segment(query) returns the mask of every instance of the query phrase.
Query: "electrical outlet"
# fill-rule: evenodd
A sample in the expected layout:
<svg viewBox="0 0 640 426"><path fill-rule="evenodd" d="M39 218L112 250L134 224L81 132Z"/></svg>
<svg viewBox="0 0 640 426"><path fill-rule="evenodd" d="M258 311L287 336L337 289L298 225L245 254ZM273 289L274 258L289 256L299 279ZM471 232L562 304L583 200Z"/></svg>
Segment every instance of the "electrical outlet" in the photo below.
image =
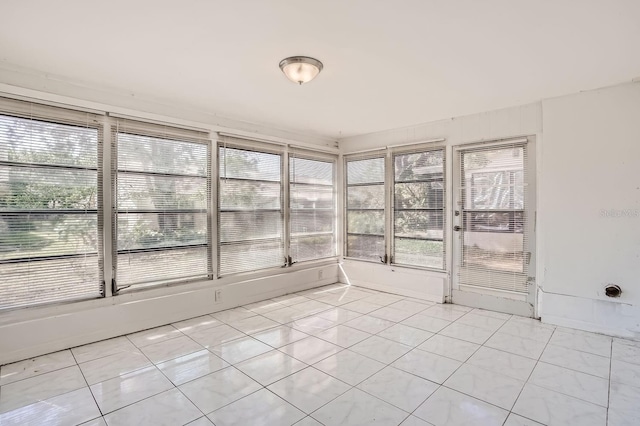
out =
<svg viewBox="0 0 640 426"><path fill-rule="evenodd" d="M221 302L221 296L222 298L221 290L216 290L215 292L214 301L217 303Z"/></svg>
<svg viewBox="0 0 640 426"><path fill-rule="evenodd" d="M318 278L319 280L323 278L323 271L322 269L318 271Z"/></svg>

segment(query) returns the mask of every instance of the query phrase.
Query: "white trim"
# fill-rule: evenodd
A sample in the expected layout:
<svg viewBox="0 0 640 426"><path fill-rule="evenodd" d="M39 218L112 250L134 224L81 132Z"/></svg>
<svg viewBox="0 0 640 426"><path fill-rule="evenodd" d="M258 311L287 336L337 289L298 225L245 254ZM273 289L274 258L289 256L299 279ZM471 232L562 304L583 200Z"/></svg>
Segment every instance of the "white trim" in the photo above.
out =
<svg viewBox="0 0 640 426"><path fill-rule="evenodd" d="M445 142L447 138L437 138L435 139L431 139L423 141L418 141L406 143L397 144L389 145L381 147L362 150L348 152L344 152L344 155L350 155L367 153L371 152L376 151L388 150L403 147L411 147L415 146L417 150L422 145L436 143L441 142Z"/></svg>
<svg viewBox="0 0 640 426"><path fill-rule="evenodd" d="M255 142L271 144L294 148L317 151L325 153L338 154L339 150L337 146L335 148L329 147L324 147L300 142L296 141L292 141L280 138L261 136L254 136L245 132L238 131L231 133L222 131L218 131L217 134L222 137L227 137L246 140L248 142Z"/></svg>

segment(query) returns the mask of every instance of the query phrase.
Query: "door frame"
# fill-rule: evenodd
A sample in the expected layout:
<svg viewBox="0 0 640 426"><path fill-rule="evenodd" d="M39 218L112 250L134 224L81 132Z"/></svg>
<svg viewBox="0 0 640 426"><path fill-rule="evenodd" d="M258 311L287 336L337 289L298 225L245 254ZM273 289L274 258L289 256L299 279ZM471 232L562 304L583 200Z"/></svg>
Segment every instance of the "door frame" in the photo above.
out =
<svg viewBox="0 0 640 426"><path fill-rule="evenodd" d="M451 165L451 189L450 194L451 206L448 217L448 223L450 234L450 259L449 302L529 317L537 317L536 249L536 217L537 213L536 198L536 182L537 178L536 159L536 136L521 137L457 145L452 146ZM480 148L508 146L516 143L521 143L526 146L527 153L525 166L527 187L525 205L526 229L528 233L527 251L531 254L528 266L528 292L521 300L514 294L510 297L504 297L510 293L500 290L467 288L463 290L459 289L458 278L459 270L458 265L461 248L461 233L453 230L454 226L460 225L460 218L454 216L460 202L461 171L460 152Z"/></svg>

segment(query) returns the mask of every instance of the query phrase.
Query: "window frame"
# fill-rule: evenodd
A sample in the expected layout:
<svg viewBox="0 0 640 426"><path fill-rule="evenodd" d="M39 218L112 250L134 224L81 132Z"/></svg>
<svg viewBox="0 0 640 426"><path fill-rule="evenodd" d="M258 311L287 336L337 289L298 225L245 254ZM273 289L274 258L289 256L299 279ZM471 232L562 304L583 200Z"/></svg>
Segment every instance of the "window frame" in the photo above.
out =
<svg viewBox="0 0 640 426"><path fill-rule="evenodd" d="M448 193L447 188L447 175L449 167L447 157L447 146L444 138L433 142L418 142L414 144L403 145L395 147L391 146L359 153L347 154L343 155L343 205L343 259L373 263L434 272L440 273L447 272L447 260L449 247L447 242L448 238L447 226L449 222L447 200ZM433 209L442 212L443 228L443 235L441 240L443 245L442 264L441 268L400 263L395 263L395 161L395 156L421 153L441 150L443 158L443 204L442 209ZM348 174L348 162L371 159L384 158L385 171L383 184L385 196L384 221L385 226L384 239L385 252L383 261L348 256L348 197L349 193Z"/></svg>
<svg viewBox="0 0 640 426"><path fill-rule="evenodd" d="M215 275L216 279L239 276L249 275L253 273L279 269L287 266L286 258L287 256L287 231L285 227L286 222L285 213L285 201L288 196L285 192L287 185L285 185L285 168L286 170L284 150L278 150L274 145L264 144L250 140L243 140L236 138L218 137L216 145L216 163L215 167L216 182L215 187L216 213L216 264ZM281 156L280 157L280 217L282 233L282 244L283 264L279 266L271 266L263 268L234 272L226 274L221 274L221 248L223 244L221 240L221 207L220 196L221 192L220 187L221 178L220 157L220 148L226 148Z"/></svg>
<svg viewBox="0 0 640 426"><path fill-rule="evenodd" d="M390 183L391 214L390 221L390 260L389 264L405 267L436 271L441 272L446 271L447 247L447 161L446 145L441 144L430 144L428 147L424 145L399 149L391 149L390 154L391 170L389 175L392 180ZM396 263L395 242L396 237L395 226L396 211L395 188L396 183L395 176L395 156L426 153L437 151L442 152L442 184L443 188L442 205L442 209L415 209L421 211L438 212L442 212L442 238L438 239L432 238L418 239L422 241L441 241L443 246L442 253L442 268L401 263ZM429 182L417 180L413 182Z"/></svg>
<svg viewBox="0 0 640 426"><path fill-rule="evenodd" d="M337 213L338 189L337 185L338 169L338 155L334 155L304 150L294 149L287 150L287 167L288 169L286 187L287 185L287 204L286 213L288 226L287 229L286 256L291 257L291 242L293 238L292 225L292 219L291 196L292 192L291 190L292 184L297 184L291 181L291 160L297 158L314 161L332 163L332 182L331 186L332 190L332 206L329 210L333 213L332 222L332 231L323 234L332 236L332 255L323 257L301 260L292 259L293 263L299 263L303 264L335 258L339 256L338 243L338 217Z"/></svg>
<svg viewBox="0 0 640 426"><path fill-rule="evenodd" d="M212 142L208 132L191 130L177 126L151 123L132 119L120 119L116 118L108 123L111 133L111 156L109 165L111 172L111 194L112 212L111 216L112 280L111 286L113 296L125 292L142 291L159 287L184 284L206 280L212 280L214 276L213 260L213 246L212 242L213 234L211 215L212 211ZM207 177L192 176L206 179L206 186L207 198L205 211L207 234L204 244L160 247L151 249L118 250L118 186L117 182L119 173L118 156L118 133L164 140L170 142L180 142L198 144L205 146L207 150ZM175 278L164 280L153 280L131 283L120 286L118 282L118 255L125 253L139 252L143 253L152 251L165 252L192 247L202 247L207 249L207 273L191 277ZM146 172L135 172L142 175L171 176L185 177L188 175L166 173ZM119 129L119 124L123 124L123 129ZM156 213L162 211L156 209ZM200 133L201 137L195 135Z"/></svg>
<svg viewBox="0 0 640 426"><path fill-rule="evenodd" d="M387 263L388 253L388 249L387 245L389 228L387 215L388 205L388 187L387 183L389 170L388 165L388 153L385 149L373 151L365 154L345 155L343 159L343 186L344 190L343 223L344 236L343 247L343 259L354 260L372 263ZM382 235L376 234L353 234L356 235L365 235L382 236L385 249L385 253L381 255L385 257L385 261L355 257L349 256L348 245L348 238L349 234L348 227L348 212L353 209L349 209L349 186L380 185L380 182L350 185L348 182L348 162L376 159L382 158L384 166L384 176L381 185L383 188L384 208L380 209L368 209L374 211L382 211L383 215L384 230Z"/></svg>
<svg viewBox="0 0 640 426"><path fill-rule="evenodd" d="M24 120L77 128L95 130L96 138L95 163L95 167L89 167L55 164L49 164L42 162L19 162L7 160L0 161L1 165L8 168L15 167L22 168L26 170L43 169L49 169L83 171L95 172L96 209L26 209L25 213L37 211L43 214L76 215L84 214L95 215L96 252L40 256L15 259L10 259L6 263L11 264L54 261L54 260L80 258L88 256L96 256L97 279L95 286L96 291L95 295L76 295L68 297L16 305L0 309L0 313L18 310L36 308L104 298L106 296L104 262L104 195L102 190L103 180L103 156L105 140L105 135L102 115L93 111L86 111L11 98L0 96L0 115ZM24 213L7 211L2 213L8 215Z"/></svg>

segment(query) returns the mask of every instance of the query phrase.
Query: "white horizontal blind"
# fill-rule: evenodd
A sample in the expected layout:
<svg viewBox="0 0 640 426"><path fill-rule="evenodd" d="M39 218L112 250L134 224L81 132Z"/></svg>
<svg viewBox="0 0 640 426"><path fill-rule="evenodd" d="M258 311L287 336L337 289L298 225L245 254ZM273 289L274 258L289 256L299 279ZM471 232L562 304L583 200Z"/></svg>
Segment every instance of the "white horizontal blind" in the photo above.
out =
<svg viewBox="0 0 640 426"><path fill-rule="evenodd" d="M445 204L444 149L397 154L393 156L394 170L394 226L393 263L443 269L445 260L444 241L444 214Z"/></svg>
<svg viewBox="0 0 640 426"><path fill-rule="evenodd" d="M211 171L210 142L206 133L118 119L113 132L114 138L113 145L116 168L116 213L115 256L117 289L133 286L139 287L164 283L212 277L209 210L211 193Z"/></svg>
<svg viewBox="0 0 640 426"><path fill-rule="evenodd" d="M291 156L289 162L290 255L295 262L331 257L336 255L335 234L335 204L334 189L335 161Z"/></svg>
<svg viewBox="0 0 640 426"><path fill-rule="evenodd" d="M102 236L100 185L102 131L100 117L92 114L4 98L0 98L0 310L56 302L99 297L103 295L101 262Z"/></svg>
<svg viewBox="0 0 640 426"><path fill-rule="evenodd" d="M219 263L218 274L221 276L285 265L284 253L282 179L282 155L235 145L229 147L224 141L219 147L218 226L218 249Z"/></svg>
<svg viewBox="0 0 640 426"><path fill-rule="evenodd" d="M376 261L384 260L385 250L385 157L376 157L374 158L347 160L346 165L347 197L346 204L347 242L346 253L347 257Z"/></svg>
<svg viewBox="0 0 640 426"><path fill-rule="evenodd" d="M461 177L461 198L462 250L460 274L460 284L526 293L529 258L528 247L526 194L527 190L527 147L521 143L512 145L460 151Z"/></svg>

